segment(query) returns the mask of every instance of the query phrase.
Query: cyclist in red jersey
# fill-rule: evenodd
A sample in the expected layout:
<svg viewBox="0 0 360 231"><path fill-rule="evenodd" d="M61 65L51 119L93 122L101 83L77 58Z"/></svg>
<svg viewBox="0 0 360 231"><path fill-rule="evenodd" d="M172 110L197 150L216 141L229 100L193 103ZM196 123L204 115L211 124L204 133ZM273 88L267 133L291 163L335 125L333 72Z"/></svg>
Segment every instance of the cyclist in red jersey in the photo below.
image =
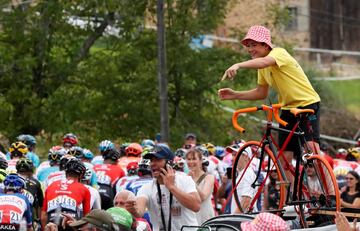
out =
<svg viewBox="0 0 360 231"><path fill-rule="evenodd" d="M60 180L55 182L48 186L45 192L44 204L43 205L41 219L43 229L48 222L52 222L58 225L61 223L62 218L61 213L65 212L66 213L76 219L78 219L90 212L90 201L91 197L89 191L80 181L85 173L86 169L83 163L79 160L74 158L69 160L66 165L65 171L66 179ZM60 225L58 230L64 230ZM67 229L71 230L69 226L68 228ZM80 214L82 210L83 214Z"/></svg>
<svg viewBox="0 0 360 231"><path fill-rule="evenodd" d="M99 187L99 192L101 197L101 201L102 209L107 209L113 206L113 200L116 192L115 190L115 186L118 180L122 178L125 174L121 167L118 164L118 159L120 158L120 154L117 150L113 148L114 149L109 149L103 152L102 155L104 160L104 164L95 165L94 170L97 176L97 180Z"/></svg>

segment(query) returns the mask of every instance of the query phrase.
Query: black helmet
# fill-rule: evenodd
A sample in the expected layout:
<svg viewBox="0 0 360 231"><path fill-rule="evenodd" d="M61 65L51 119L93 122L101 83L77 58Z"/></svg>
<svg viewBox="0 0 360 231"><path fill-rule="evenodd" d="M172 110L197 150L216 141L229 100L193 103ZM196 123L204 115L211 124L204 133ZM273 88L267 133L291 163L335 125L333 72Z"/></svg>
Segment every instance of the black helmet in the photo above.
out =
<svg viewBox="0 0 360 231"><path fill-rule="evenodd" d="M102 156L104 160L109 159L116 161L117 160L121 157L119 152L115 149L109 149L105 151L102 154Z"/></svg>
<svg viewBox="0 0 360 231"><path fill-rule="evenodd" d="M1 157L0 158L0 169L6 170L8 168L8 164L7 160Z"/></svg>
<svg viewBox="0 0 360 231"><path fill-rule="evenodd" d="M66 154L67 155L65 155L60 158L59 169L62 171L66 169L66 166L67 162L71 159L76 159L76 157Z"/></svg>
<svg viewBox="0 0 360 231"><path fill-rule="evenodd" d="M49 149L48 155L48 159L51 166L55 166L53 165L58 164L60 163L61 156L62 157L67 153L66 149L60 146L53 146L53 147Z"/></svg>
<svg viewBox="0 0 360 231"><path fill-rule="evenodd" d="M32 161L26 158L22 158L18 160L16 164L16 168L17 172L33 172L35 168L35 167Z"/></svg>
<svg viewBox="0 0 360 231"><path fill-rule="evenodd" d="M82 158L84 156L83 153L83 149L81 147L77 146L74 146L70 148L67 152L67 154L72 155L70 156L75 156L77 158Z"/></svg>
<svg viewBox="0 0 360 231"><path fill-rule="evenodd" d="M66 164L65 168L65 172L68 173L73 173L81 177L85 174L86 170L86 168L84 164L79 160L75 158L71 158Z"/></svg>

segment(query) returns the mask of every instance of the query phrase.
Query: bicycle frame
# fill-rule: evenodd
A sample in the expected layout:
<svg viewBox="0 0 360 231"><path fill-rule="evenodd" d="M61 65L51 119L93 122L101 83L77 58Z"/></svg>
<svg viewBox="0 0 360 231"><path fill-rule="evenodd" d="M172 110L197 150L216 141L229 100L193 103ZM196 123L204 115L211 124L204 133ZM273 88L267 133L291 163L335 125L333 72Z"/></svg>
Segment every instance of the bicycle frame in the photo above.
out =
<svg viewBox="0 0 360 231"><path fill-rule="evenodd" d="M299 127L300 120L299 119L291 130L273 126L272 118L274 117L279 123L285 126L288 124L279 117L278 112L282 106L279 104L274 104L271 106L262 105L261 107L255 107L237 110L234 114L232 118L233 125L238 131L243 132L246 130L238 125L237 120L238 115L241 113L258 111L259 110L268 111L267 118L266 130L264 135L260 143L264 145L264 148L267 144L269 146L270 150L274 155L282 177L285 182L288 181L283 167L279 159L282 157L287 165L288 166L290 165L287 161L283 155L284 150L294 135L297 137L298 144L298 148L296 153L296 163L295 172L291 172L295 178L294 185L298 185L301 159L303 150L304 150L301 144L303 140L305 144L304 132L295 130ZM257 173L256 178L251 186L260 186L260 190L258 190L253 200L249 207L249 210L252 210L254 204L261 194L262 190L269 175L269 172L267 173L265 178L260 185L255 185L258 179L261 171L261 167L264 157L265 157L263 148L261 151L259 169ZM283 145L279 151L275 146L277 146L271 134L272 130L280 131L284 132L289 133ZM290 193L288 193L284 204L291 205L301 204L303 202L297 201L297 187L294 187L294 191L292 193L292 203L288 203ZM242 174L238 183L240 182L244 174ZM308 110L309 113L313 112L312 110ZM306 151L310 150L308 146ZM233 168L233 171L236 171L235 168ZM236 185L234 188L238 187Z"/></svg>

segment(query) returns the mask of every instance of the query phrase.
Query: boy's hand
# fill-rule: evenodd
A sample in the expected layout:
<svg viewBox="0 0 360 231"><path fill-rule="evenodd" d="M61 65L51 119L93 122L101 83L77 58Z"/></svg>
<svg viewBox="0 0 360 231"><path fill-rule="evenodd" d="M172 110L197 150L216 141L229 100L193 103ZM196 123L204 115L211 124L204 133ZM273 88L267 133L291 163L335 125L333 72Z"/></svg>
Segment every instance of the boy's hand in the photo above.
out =
<svg viewBox="0 0 360 231"><path fill-rule="evenodd" d="M235 76L237 72L237 71L239 68L237 64L235 64L233 65L225 71L224 75L222 77L221 81L222 81L228 78L228 79L232 80Z"/></svg>
<svg viewBox="0 0 360 231"><path fill-rule="evenodd" d="M218 97L222 100L229 100L236 99L236 95L235 91L231 90L233 89L227 88L223 88L218 91Z"/></svg>

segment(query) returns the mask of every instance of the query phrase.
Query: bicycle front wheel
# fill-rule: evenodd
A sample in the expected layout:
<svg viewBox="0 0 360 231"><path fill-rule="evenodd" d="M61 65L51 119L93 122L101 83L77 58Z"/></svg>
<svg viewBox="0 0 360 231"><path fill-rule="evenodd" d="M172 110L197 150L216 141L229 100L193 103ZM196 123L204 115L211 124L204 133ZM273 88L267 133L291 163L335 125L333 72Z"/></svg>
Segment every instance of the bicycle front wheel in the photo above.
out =
<svg viewBox="0 0 360 231"><path fill-rule="evenodd" d="M325 158L318 155L312 155L306 158L306 162L302 168L298 187L299 199L301 203L300 209L301 222L304 228L321 226L329 224L334 224L335 212L340 210L340 195L337 182L330 165Z"/></svg>
<svg viewBox="0 0 360 231"><path fill-rule="evenodd" d="M232 177L233 195L235 203L241 213L250 213L256 206L263 207L263 205L257 205L258 201L262 201L260 195L264 195L265 190L269 181L265 182L263 181L269 178L268 174L272 174L272 178L276 181L274 184L277 189L277 193L278 197L273 205L272 210L281 210L285 202L286 187L283 183L283 178L281 174L280 169L276 161L276 158L268 147L257 141L248 141L240 148L234 159L233 164ZM268 164L268 167L262 176L263 180L260 180L260 176L256 181L256 175L260 170L259 177L261 174L261 167L258 162L259 162L258 156L260 152L264 152L264 157L268 156L268 160L272 165ZM248 166L240 166L243 164L240 160L241 156L246 154L245 152L251 151L254 157ZM254 193L245 194L250 200L245 205L241 202L244 189L248 189ZM249 177L249 172L250 172L253 177ZM275 173L272 173L268 170L271 170ZM260 196L256 197L259 192ZM266 201L268 198L264 198Z"/></svg>

